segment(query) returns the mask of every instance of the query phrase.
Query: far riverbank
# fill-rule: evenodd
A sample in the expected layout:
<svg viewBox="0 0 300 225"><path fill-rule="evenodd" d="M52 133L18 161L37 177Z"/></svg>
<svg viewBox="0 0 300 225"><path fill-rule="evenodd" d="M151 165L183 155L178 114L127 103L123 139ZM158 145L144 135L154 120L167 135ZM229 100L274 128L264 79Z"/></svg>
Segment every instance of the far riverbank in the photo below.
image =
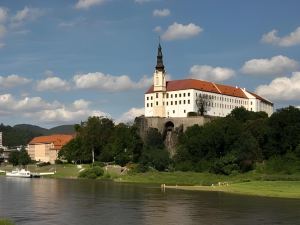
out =
<svg viewBox="0 0 300 225"><path fill-rule="evenodd" d="M117 174L109 170L101 179L110 179L116 182L135 183L156 184L160 187L163 183L166 189L173 189L195 191L204 191L225 192L237 194L271 197L292 198L300 199L300 174L294 174L290 175L282 174L264 174L253 171L248 173L231 175L229 176L208 173L184 172L157 172L135 173L129 172L128 174L124 175ZM58 179L62 178L67 179L77 179L80 172L81 171L90 166L88 165L58 164L60 165L49 165L42 167L38 167L35 165L29 165L28 170L35 172L57 172L53 175L47 176L49 178L54 178ZM12 165L11 166L0 167L0 170L4 170L9 171L13 169Z"/></svg>

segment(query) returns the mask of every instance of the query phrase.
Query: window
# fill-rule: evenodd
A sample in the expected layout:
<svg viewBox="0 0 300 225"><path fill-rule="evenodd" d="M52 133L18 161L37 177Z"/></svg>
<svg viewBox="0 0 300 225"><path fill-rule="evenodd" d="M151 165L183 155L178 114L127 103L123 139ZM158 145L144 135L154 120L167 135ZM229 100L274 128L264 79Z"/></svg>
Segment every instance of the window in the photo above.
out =
<svg viewBox="0 0 300 225"><path fill-rule="evenodd" d="M188 100L188 104L190 104L190 100Z"/></svg>
<svg viewBox="0 0 300 225"><path fill-rule="evenodd" d="M183 93L183 97L185 97L185 95L187 94Z"/></svg>
<svg viewBox="0 0 300 225"><path fill-rule="evenodd" d="M165 102L163 102L163 107L165 104Z"/></svg>
<svg viewBox="0 0 300 225"><path fill-rule="evenodd" d="M179 102L179 106L181 103L181 99Z"/></svg>
<svg viewBox="0 0 300 225"><path fill-rule="evenodd" d="M153 96L151 96L151 100L153 100Z"/></svg>
<svg viewBox="0 0 300 225"><path fill-rule="evenodd" d="M171 105L173 105L173 101L171 101Z"/></svg>
<svg viewBox="0 0 300 225"><path fill-rule="evenodd" d="M166 102L167 107L168 106L168 102Z"/></svg>
<svg viewBox="0 0 300 225"><path fill-rule="evenodd" d="M166 95L166 98L170 97L169 96L168 92Z"/></svg>
<svg viewBox="0 0 300 225"><path fill-rule="evenodd" d="M250 104L252 105L252 101Z"/></svg>
<svg viewBox="0 0 300 225"><path fill-rule="evenodd" d="M173 114L175 114L175 110L173 110Z"/></svg>
<svg viewBox="0 0 300 225"><path fill-rule="evenodd" d="M147 95L147 100L149 100L149 97Z"/></svg>
<svg viewBox="0 0 300 225"><path fill-rule="evenodd" d="M181 94L179 94L179 97L181 97Z"/></svg>
<svg viewBox="0 0 300 225"><path fill-rule="evenodd" d="M153 107L153 104L151 102L151 107Z"/></svg>
<svg viewBox="0 0 300 225"><path fill-rule="evenodd" d="M147 103L147 107L149 107L149 103Z"/></svg>
<svg viewBox="0 0 300 225"><path fill-rule="evenodd" d="M177 105L177 101L175 101L175 105Z"/></svg>
<svg viewBox="0 0 300 225"><path fill-rule="evenodd" d="M177 98L177 94L175 94L175 98Z"/></svg>
<svg viewBox="0 0 300 225"><path fill-rule="evenodd" d="M173 98L173 95L171 93L171 98Z"/></svg>
<svg viewBox="0 0 300 225"><path fill-rule="evenodd" d="M156 106L158 106L158 101L156 101Z"/></svg>
<svg viewBox="0 0 300 225"><path fill-rule="evenodd" d="M190 96L190 93L188 93L188 96Z"/></svg>
<svg viewBox="0 0 300 225"><path fill-rule="evenodd" d="M186 104L186 100L185 101L184 99L183 104Z"/></svg>
<svg viewBox="0 0 300 225"><path fill-rule="evenodd" d="M156 93L156 98L158 98L158 93Z"/></svg>
<svg viewBox="0 0 300 225"><path fill-rule="evenodd" d="M184 110L184 113L186 113L186 110Z"/></svg>

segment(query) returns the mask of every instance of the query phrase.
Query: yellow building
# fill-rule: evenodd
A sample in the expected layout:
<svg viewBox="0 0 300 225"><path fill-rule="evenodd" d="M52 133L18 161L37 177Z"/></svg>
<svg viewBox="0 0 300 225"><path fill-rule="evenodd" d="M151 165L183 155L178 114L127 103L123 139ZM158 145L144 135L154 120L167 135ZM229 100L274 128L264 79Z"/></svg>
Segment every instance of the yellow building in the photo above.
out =
<svg viewBox="0 0 300 225"><path fill-rule="evenodd" d="M29 142L28 147L28 153L32 160L46 162L54 163L58 156L58 152L60 151L62 147L74 138L74 136L72 135L54 134L56 135L42 136L36 137Z"/></svg>

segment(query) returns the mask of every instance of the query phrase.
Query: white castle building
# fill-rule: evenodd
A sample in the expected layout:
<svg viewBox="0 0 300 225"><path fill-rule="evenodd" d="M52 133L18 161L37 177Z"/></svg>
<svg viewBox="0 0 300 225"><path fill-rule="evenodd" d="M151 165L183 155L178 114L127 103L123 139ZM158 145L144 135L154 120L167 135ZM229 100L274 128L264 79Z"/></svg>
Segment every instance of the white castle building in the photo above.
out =
<svg viewBox="0 0 300 225"><path fill-rule="evenodd" d="M163 57L160 43L158 47L157 63L153 77L153 84L145 94L145 117L187 117L188 112L198 112L196 101L198 95L206 96L209 100L206 104L210 104L205 115L224 117L230 113L234 108L243 106L246 110L257 112L262 111L266 112L269 116L274 112L273 103L254 93L242 88L219 84L211 82L193 79L166 81L166 75L163 62Z"/></svg>

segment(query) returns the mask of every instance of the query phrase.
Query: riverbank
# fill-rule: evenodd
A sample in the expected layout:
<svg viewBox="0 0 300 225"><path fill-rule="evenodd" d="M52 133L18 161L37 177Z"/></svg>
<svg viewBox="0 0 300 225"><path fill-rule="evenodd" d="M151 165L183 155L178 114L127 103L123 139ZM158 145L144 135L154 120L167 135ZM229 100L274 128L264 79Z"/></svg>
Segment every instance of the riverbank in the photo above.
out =
<svg viewBox="0 0 300 225"><path fill-rule="evenodd" d="M0 217L0 225L14 225L14 223L7 219L1 219Z"/></svg>
<svg viewBox="0 0 300 225"><path fill-rule="evenodd" d="M136 183L153 184L162 185L160 184L165 184L167 189L175 189L195 191L215 191L251 195L273 197L296 198L300 199L300 174L287 175L285 174L268 174L258 173L254 171L242 174L237 174L228 176L208 173L184 172L161 172L129 173L125 175L121 175L117 174L113 171L108 171L102 179L110 179L116 182ZM49 165L41 167L37 167L36 165L29 165L28 170L35 172L52 172L56 171L55 175L45 176L49 178L54 178L77 179L80 172L85 168L89 167L89 165L60 164L58 165ZM11 166L4 167L1 167L0 170L12 171L13 167Z"/></svg>
<svg viewBox="0 0 300 225"><path fill-rule="evenodd" d="M252 172L242 174L238 174L229 176L206 173L182 172L147 172L149 173L139 174L140 173L126 175L117 179L118 182L141 183L153 183L161 185L164 184L166 189L173 189L195 191L205 191L224 192L236 194L270 197L291 198L300 199L300 175L298 174L291 175L277 174L263 174Z"/></svg>
<svg viewBox="0 0 300 225"><path fill-rule="evenodd" d="M250 195L257 196L270 197L289 198L300 199L300 181L250 181L252 182L237 183L225 185L217 186L216 185L210 186L165 186L166 189L173 189L193 191L207 191L222 192L235 194Z"/></svg>

